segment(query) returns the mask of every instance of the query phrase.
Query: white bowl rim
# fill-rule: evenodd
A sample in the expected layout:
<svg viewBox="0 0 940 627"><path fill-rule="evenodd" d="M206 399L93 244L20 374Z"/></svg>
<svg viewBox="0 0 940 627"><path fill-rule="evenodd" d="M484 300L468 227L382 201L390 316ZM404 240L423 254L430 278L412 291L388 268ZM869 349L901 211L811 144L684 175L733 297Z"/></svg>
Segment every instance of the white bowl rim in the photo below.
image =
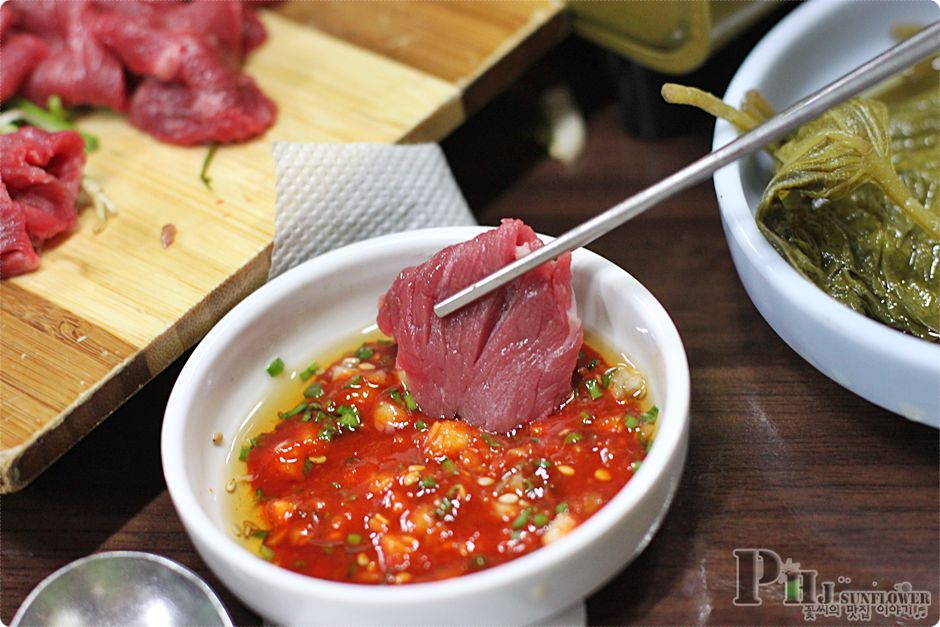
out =
<svg viewBox="0 0 940 627"><path fill-rule="evenodd" d="M856 312L827 294L795 270L760 233L744 192L742 181L741 162L735 162L715 173L714 182L720 210L730 234L740 245L749 262L764 280L778 288L786 300L804 315L825 325L828 331L857 343L867 350L880 353L889 352L898 362L906 362L916 369L936 369L940 359L940 346L910 335ZM785 54L786 50L803 31L806 25L830 19L843 8L843 3L818 0L797 7L766 34L749 54L734 76L723 98L725 102L737 106L757 76L761 76ZM716 150L738 136L737 129L723 120L717 120L711 149Z"/></svg>
<svg viewBox="0 0 940 627"><path fill-rule="evenodd" d="M460 597L496 589L510 582L521 580L550 564L565 561L587 545L597 540L648 493L665 472L670 461L680 450L689 421L690 378L687 359L678 331L663 307L642 284L620 267L585 248L575 252L576 258L617 268L637 289L636 296L661 324L664 336L659 346L669 384L666 398L656 399L661 411L656 439L639 470L607 504L561 540L503 564L477 572L448 579L397 586L377 586L324 580L295 573L262 560L236 543L211 521L198 502L186 477L182 447L187 408L198 391L195 376L213 353L239 331L241 318L254 309L278 300L304 285L311 276L326 273L323 269L344 259L363 246L411 245L429 239L447 239L455 242L470 238L493 227L442 227L391 234L358 242L316 257L286 272L255 291L224 316L199 344L183 368L172 390L165 413L161 439L161 455L167 487L178 514L189 532L198 536L199 541L244 572L286 592L299 595L327 596L340 602L400 606L426 602L431 594L437 600ZM545 242L552 238L540 235Z"/></svg>

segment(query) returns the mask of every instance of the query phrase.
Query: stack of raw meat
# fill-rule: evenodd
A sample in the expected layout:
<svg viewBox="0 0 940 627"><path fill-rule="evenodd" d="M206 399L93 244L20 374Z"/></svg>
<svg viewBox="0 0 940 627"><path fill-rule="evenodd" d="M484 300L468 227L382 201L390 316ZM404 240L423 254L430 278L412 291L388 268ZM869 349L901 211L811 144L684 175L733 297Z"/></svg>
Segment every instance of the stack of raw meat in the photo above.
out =
<svg viewBox="0 0 940 627"><path fill-rule="evenodd" d="M87 105L125 112L131 123L164 142L184 145L236 142L258 136L273 124L277 107L240 68L246 54L264 41L266 34L250 3L208 0L191 2L127 0L11 0L0 5L0 102L19 94L44 107L51 96L58 96L66 107ZM0 278L35 270L39 263L38 252L45 241L71 229L76 221L75 201L80 188L84 158L82 137L72 131L50 133L26 126L13 133L0 136Z"/></svg>
<svg viewBox="0 0 940 627"><path fill-rule="evenodd" d="M210 0L191 2L125 0L115 1L71 0L12 0L0 6L0 101L19 93L44 107L50 95L58 95L66 106L87 105L102 106L126 113L131 123L163 141L183 145L244 141L261 133L273 124L277 107L240 68L246 54L265 40L265 32L250 3Z"/></svg>
<svg viewBox="0 0 940 627"><path fill-rule="evenodd" d="M31 127L24 127L13 133L0 135L0 279L34 270L39 264L38 250L45 241L71 229L76 221L75 201L79 191L85 158L83 138L74 130L50 133Z"/></svg>

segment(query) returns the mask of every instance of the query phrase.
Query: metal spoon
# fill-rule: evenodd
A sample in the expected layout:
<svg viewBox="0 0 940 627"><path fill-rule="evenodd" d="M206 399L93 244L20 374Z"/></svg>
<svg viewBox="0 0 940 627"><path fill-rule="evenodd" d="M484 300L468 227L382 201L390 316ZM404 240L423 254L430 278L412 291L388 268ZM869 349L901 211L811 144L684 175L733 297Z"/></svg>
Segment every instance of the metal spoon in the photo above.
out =
<svg viewBox="0 0 940 627"><path fill-rule="evenodd" d="M222 604L206 583L190 570L167 558L143 552L115 551L95 554L72 562L47 577L28 596L12 620L11 627L31 625L64 626L95 625L190 625L232 627L232 623Z"/></svg>
<svg viewBox="0 0 940 627"><path fill-rule="evenodd" d="M434 308L436 316L444 317L538 266L567 252L587 244L662 201L710 177L719 169L762 148L822 114L828 109L876 84L940 49L940 21L933 23L915 35L872 59L731 142L646 189L578 226L545 245L437 303Z"/></svg>

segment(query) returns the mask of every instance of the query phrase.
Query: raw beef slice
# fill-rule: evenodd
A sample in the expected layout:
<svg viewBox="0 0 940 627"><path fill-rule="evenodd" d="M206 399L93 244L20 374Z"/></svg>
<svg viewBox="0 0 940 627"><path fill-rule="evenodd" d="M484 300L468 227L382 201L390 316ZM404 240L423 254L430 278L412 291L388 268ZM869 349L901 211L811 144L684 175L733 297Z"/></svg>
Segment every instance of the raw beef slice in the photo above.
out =
<svg viewBox="0 0 940 627"><path fill-rule="evenodd" d="M12 133L0 135L0 259L0 277L4 278L32 270L38 265L36 251L44 241L69 230L75 225L77 217L75 203L80 187L85 158L83 138L76 131L47 132L31 127L24 127Z"/></svg>
<svg viewBox="0 0 940 627"><path fill-rule="evenodd" d="M380 303L378 322L380 329L398 342L397 366L406 374L408 387L426 414L448 418L457 415L476 426L503 433L550 413L564 402L571 390L571 379L583 338L571 284L570 253L545 264L442 320L433 313L433 304L542 245L533 230L518 220L504 220L498 229L486 232L470 241L445 248L423 264L402 271Z"/></svg>

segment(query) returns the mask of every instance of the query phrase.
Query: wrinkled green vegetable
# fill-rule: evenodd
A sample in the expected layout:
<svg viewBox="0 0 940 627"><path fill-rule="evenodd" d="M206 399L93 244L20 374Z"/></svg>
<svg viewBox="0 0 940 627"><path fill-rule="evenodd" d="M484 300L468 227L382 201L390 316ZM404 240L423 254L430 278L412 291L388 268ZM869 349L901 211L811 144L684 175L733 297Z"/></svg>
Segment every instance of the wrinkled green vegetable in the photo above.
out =
<svg viewBox="0 0 940 627"><path fill-rule="evenodd" d="M836 299L855 310L891 326L931 342L940 342L940 96L935 75L929 88L883 98L857 98L835 107L779 143L766 147L775 160L775 173L755 211L758 227L774 247L800 273ZM672 84L662 90L667 101L696 106L725 119L744 132L773 115L773 110L757 92L750 92L739 112L705 92Z"/></svg>

